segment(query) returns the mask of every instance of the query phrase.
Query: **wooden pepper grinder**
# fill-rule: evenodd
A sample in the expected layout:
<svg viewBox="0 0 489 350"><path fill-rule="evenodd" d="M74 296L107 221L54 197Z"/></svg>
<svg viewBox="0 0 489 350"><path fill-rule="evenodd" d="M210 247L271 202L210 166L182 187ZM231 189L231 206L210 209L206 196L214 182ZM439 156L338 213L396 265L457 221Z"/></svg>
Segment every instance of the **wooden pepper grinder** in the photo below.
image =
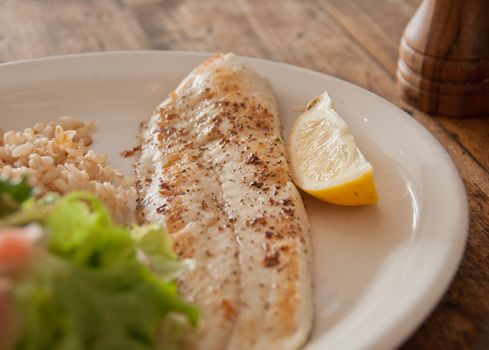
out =
<svg viewBox="0 0 489 350"><path fill-rule="evenodd" d="M397 75L402 94L407 102L426 113L458 117L489 115L489 0L424 0L407 26L401 39Z"/></svg>

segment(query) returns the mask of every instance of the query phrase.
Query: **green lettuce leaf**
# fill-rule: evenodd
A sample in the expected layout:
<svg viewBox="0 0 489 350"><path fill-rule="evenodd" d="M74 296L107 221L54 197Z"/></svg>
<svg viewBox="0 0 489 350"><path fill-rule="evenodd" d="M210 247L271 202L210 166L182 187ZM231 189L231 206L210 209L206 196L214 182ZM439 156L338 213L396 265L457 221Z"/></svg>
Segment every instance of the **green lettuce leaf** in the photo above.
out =
<svg viewBox="0 0 489 350"><path fill-rule="evenodd" d="M54 193L49 193L40 199L31 198L23 202L18 210L6 216L0 218L0 228L8 227L23 226L33 222L43 223L54 208L56 203L60 196Z"/></svg>
<svg viewBox="0 0 489 350"><path fill-rule="evenodd" d="M21 204L32 196L33 190L31 186L27 183L27 177L24 176L21 181L16 183L9 180L0 179L0 218L14 212L20 208Z"/></svg>
<svg viewBox="0 0 489 350"><path fill-rule="evenodd" d="M14 289L14 300L22 320L22 330L15 350L80 350L84 349L101 350L115 350L174 349L179 343L178 335L185 329L191 330L189 325L195 326L198 319L198 309L180 299L175 283L169 278L182 268L171 250L171 242L165 230L157 226L148 226L127 228L116 225L101 202L93 196L85 193L71 193L52 202L36 204L44 208L49 207L41 221L48 234L46 240L47 251L38 254L27 275ZM36 203L25 206L25 211L32 211Z"/></svg>
<svg viewBox="0 0 489 350"><path fill-rule="evenodd" d="M138 250L146 264L152 271L154 273L165 279L172 279L186 268L181 262L176 260L176 257L172 249L172 242L166 230L163 226L155 225L146 225L144 226L134 226L131 231L132 236L138 240Z"/></svg>

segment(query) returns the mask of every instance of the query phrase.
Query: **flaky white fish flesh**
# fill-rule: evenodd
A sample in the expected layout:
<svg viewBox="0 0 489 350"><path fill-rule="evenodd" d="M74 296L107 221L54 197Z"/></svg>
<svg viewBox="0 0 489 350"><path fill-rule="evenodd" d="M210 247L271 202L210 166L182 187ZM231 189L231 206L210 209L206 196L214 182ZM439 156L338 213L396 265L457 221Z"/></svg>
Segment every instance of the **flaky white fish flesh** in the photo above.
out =
<svg viewBox="0 0 489 350"><path fill-rule="evenodd" d="M220 54L212 57L193 70L157 108L151 117L142 127L140 135L141 153L135 167L138 178L138 213L141 221L165 224L171 235L177 255L182 259L193 259L196 268L187 271L178 281L181 293L201 309L199 329L187 339L191 349L297 349L303 345L311 330L313 315L310 233L308 222L301 197L291 180L280 131L277 104L269 83L233 54Z"/></svg>

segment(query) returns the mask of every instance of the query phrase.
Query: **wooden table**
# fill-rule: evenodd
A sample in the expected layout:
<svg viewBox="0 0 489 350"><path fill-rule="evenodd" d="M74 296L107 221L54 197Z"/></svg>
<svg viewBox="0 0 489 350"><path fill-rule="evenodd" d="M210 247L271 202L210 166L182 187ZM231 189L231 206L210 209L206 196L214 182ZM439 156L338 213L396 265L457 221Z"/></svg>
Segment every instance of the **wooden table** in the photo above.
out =
<svg viewBox="0 0 489 350"><path fill-rule="evenodd" d="M398 43L405 25L419 4L419 0L269 0L237 1L200 0L0 0L0 62L62 54L95 51L136 49L230 51L240 54L285 62L333 75L368 89L400 106L432 132L448 151L456 163L464 180L470 201L471 219L469 239L463 262L448 292L429 318L404 345L402 349L489 349L489 119L451 119L443 117L430 117L407 106L400 100L395 78Z"/></svg>

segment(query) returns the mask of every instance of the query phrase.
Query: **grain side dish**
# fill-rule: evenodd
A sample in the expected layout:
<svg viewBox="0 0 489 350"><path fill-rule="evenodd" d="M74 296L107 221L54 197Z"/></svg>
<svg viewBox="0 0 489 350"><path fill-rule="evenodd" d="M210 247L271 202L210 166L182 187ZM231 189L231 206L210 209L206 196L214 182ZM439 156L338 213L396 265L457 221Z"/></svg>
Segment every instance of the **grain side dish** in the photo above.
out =
<svg viewBox="0 0 489 350"><path fill-rule="evenodd" d="M91 134L94 129L94 122L85 123L73 117L61 117L58 121L49 123L39 123L22 131L0 131L0 178L15 180L19 180L22 176L27 175L29 184L35 188L39 197L49 192L55 192L63 194L78 190L88 191L96 195L109 209L115 220L120 223L126 223L131 219L129 207L136 195L133 178L122 174L119 170L113 168L108 162L106 155L97 153L88 147L92 144Z"/></svg>

